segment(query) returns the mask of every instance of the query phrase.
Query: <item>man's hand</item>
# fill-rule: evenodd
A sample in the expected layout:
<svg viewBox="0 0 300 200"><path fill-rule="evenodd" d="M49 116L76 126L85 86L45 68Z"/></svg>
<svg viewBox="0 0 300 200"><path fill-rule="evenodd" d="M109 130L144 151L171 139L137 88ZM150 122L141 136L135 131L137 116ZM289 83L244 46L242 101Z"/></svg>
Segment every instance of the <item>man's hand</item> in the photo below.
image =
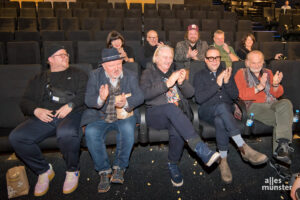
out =
<svg viewBox="0 0 300 200"><path fill-rule="evenodd" d="M232 71L232 67L229 67L225 69L224 72L224 79L223 80L224 84L227 84L229 82Z"/></svg>
<svg viewBox="0 0 300 200"><path fill-rule="evenodd" d="M295 192L299 187L300 189L300 178L297 178L294 183L291 190L290 195L293 200L296 200L296 196Z"/></svg>
<svg viewBox="0 0 300 200"><path fill-rule="evenodd" d="M101 85L100 89L99 90L99 94L100 98L102 101L106 101L107 98L109 94L109 91L108 84L104 84L106 85Z"/></svg>
<svg viewBox="0 0 300 200"><path fill-rule="evenodd" d="M225 74L225 71L227 70L225 70L219 74L216 81L219 86L221 87L222 86Z"/></svg>
<svg viewBox="0 0 300 200"><path fill-rule="evenodd" d="M275 60L279 60L282 55L283 57L283 54L281 53L277 53L274 57Z"/></svg>
<svg viewBox="0 0 300 200"><path fill-rule="evenodd" d="M191 47L189 47L187 55L187 58L197 59L198 50L194 49L196 50L192 50Z"/></svg>
<svg viewBox="0 0 300 200"><path fill-rule="evenodd" d="M34 115L39 119L42 121L47 123L52 121L54 116L53 115L51 110L49 110L41 108L36 108L34 111Z"/></svg>
<svg viewBox="0 0 300 200"><path fill-rule="evenodd" d="M179 77L177 81L179 85L182 85L183 81L186 79L186 75L187 73L185 69L180 69L179 72Z"/></svg>
<svg viewBox="0 0 300 200"><path fill-rule="evenodd" d="M180 71L177 71L173 72L166 82L167 87L169 88L173 86L176 82L178 79L180 75Z"/></svg>
<svg viewBox="0 0 300 200"><path fill-rule="evenodd" d="M273 86L276 85L274 86L278 86L280 83L283 77L283 73L278 71L276 71L275 75L273 77Z"/></svg>
<svg viewBox="0 0 300 200"><path fill-rule="evenodd" d="M125 93L122 93L122 95L116 96L115 102L115 106L118 108L123 108L126 104L127 99L126 98Z"/></svg>
<svg viewBox="0 0 300 200"><path fill-rule="evenodd" d="M164 43L163 42L159 42L158 44L157 42L157 47L162 46L160 45L164 45Z"/></svg>
<svg viewBox="0 0 300 200"><path fill-rule="evenodd" d="M260 84L259 84L255 87L260 91L264 90L265 86L266 86L267 78L268 74L267 73L263 73L263 74L260 80Z"/></svg>
<svg viewBox="0 0 300 200"><path fill-rule="evenodd" d="M227 44L225 43L223 44L223 48L229 55L230 51L230 50Z"/></svg>
<svg viewBox="0 0 300 200"><path fill-rule="evenodd" d="M55 117L60 118L65 118L72 110L72 108L67 105L69 104L65 104L65 105L60 108L61 109L56 110L56 112Z"/></svg>

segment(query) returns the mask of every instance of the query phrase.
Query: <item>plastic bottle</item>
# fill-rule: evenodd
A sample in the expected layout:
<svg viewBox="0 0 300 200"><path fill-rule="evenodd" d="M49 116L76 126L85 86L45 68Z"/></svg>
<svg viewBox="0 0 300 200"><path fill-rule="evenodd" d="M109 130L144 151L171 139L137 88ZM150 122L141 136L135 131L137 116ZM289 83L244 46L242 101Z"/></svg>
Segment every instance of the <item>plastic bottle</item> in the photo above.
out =
<svg viewBox="0 0 300 200"><path fill-rule="evenodd" d="M254 113L250 113L250 115L246 122L246 126L251 127L253 125Z"/></svg>
<svg viewBox="0 0 300 200"><path fill-rule="evenodd" d="M299 110L297 109L293 118L293 122L296 123L298 123L299 119Z"/></svg>

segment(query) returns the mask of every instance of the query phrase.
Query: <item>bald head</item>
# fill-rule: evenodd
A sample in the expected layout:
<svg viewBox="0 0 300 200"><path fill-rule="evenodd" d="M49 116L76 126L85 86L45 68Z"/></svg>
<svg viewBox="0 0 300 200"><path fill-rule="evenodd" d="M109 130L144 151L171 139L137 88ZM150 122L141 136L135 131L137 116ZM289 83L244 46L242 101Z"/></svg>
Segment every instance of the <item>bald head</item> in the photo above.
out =
<svg viewBox="0 0 300 200"><path fill-rule="evenodd" d="M264 62L264 56L262 52L257 50L256 50L249 52L245 61L246 68L247 67L249 67L252 72L256 74L260 72L263 66Z"/></svg>
<svg viewBox="0 0 300 200"><path fill-rule="evenodd" d="M146 34L147 38L146 39L151 46L157 46L158 42L158 35L156 31L154 30L150 30L147 32L147 36Z"/></svg>

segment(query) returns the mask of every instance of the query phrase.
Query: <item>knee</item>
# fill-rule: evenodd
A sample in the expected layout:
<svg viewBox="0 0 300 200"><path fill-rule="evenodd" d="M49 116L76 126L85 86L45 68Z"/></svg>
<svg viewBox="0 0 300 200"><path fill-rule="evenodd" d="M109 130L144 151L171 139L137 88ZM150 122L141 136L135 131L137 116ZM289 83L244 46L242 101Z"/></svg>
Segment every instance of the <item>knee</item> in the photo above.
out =
<svg viewBox="0 0 300 200"><path fill-rule="evenodd" d="M231 112L231 108L229 104L225 103L222 103L218 104L218 105L216 109L223 114L224 113L226 113Z"/></svg>
<svg viewBox="0 0 300 200"><path fill-rule="evenodd" d="M280 106L281 104L283 108L286 109L291 109L292 111L293 107L293 106L290 100L286 99L282 99L281 101L280 99Z"/></svg>
<svg viewBox="0 0 300 200"><path fill-rule="evenodd" d="M225 127L223 126L223 122L222 118L217 116L217 117L214 118L214 123L215 127Z"/></svg>
<svg viewBox="0 0 300 200"><path fill-rule="evenodd" d="M79 137L79 128L74 128L76 127L72 128L71 127L69 128L58 128L57 131L57 139L60 140L67 140L71 138L78 137Z"/></svg>
<svg viewBox="0 0 300 200"><path fill-rule="evenodd" d="M85 131L85 136L86 140L91 141L93 141L95 138L98 131L99 133L99 131L96 127L88 125L87 124Z"/></svg>

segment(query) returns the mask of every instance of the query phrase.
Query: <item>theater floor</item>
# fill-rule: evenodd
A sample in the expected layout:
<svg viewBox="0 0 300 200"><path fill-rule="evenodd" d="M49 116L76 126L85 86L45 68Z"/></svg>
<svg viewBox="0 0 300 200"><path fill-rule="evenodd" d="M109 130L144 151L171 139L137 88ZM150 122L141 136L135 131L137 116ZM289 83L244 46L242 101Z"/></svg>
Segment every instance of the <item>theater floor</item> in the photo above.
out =
<svg viewBox="0 0 300 200"><path fill-rule="evenodd" d="M110 200L115 199L121 200L175 199L173 200L212 199L235 199L239 200L246 199L273 199L289 199L289 191L279 190L272 190L272 186L281 186L284 182L277 174L274 169L270 167L269 163L259 167L253 167L243 161L233 145L230 145L229 156L229 164L231 168L233 176L233 184L227 185L222 183L217 165L214 165L210 168L206 168L200 161L195 159L195 155L185 149L179 166L182 172L184 179L184 185L179 188L172 187L166 163L168 149L167 145L151 145L146 146L135 146L131 157L130 166L125 175L125 181L123 185L112 185L111 189L106 193L100 195L97 191L97 186L99 181L99 177L93 168L93 163L87 149L83 150L81 156L81 172L79 186L77 190L71 194L67 195L62 195L62 187L65 176L65 166L60 152L49 152L45 153L46 160L53 164L56 175L50 185L50 188L47 194L39 199L53 199L57 200L68 199L80 200L89 199L105 199ZM6 154L0 156L0 199L7 199L7 195L5 175L6 171L11 167L18 165L23 165L19 160L7 160L10 155ZM252 147L266 154L270 157L271 153L271 137L262 137L248 142ZM300 172L300 139L295 139L293 145L295 149L293 156L293 162L291 168L292 172ZM37 177L31 171L27 169L27 173L30 186L30 194L16 199L36 199L33 195L33 190ZM110 157L114 157L114 147L108 150ZM271 180L280 179L283 183L267 183ZM215 143L209 143L210 148L215 148Z"/></svg>

